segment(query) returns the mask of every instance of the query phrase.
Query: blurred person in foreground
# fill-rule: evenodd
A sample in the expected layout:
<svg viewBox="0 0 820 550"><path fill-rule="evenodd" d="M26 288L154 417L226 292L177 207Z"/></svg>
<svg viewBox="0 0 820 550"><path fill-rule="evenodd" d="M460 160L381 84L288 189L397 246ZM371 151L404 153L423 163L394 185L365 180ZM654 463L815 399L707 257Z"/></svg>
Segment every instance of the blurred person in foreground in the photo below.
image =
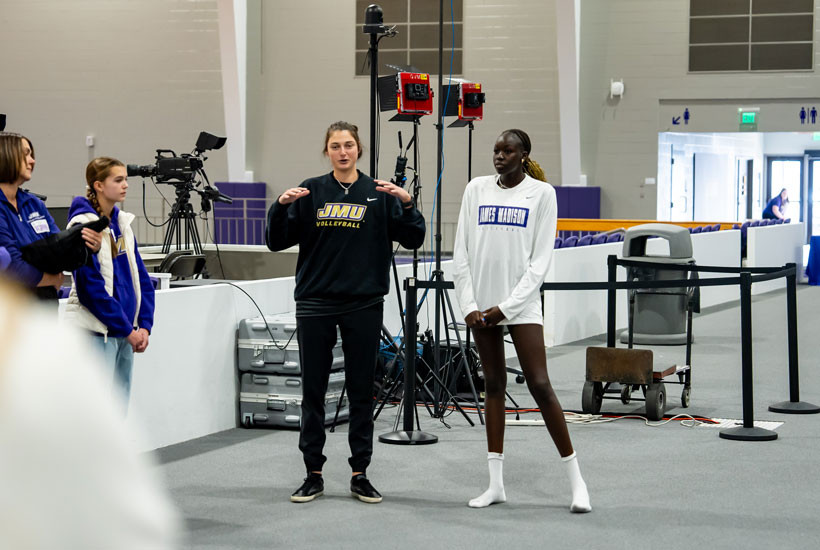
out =
<svg viewBox="0 0 820 550"><path fill-rule="evenodd" d="M181 527L177 513L159 482L150 461L133 447L125 430L119 408L102 378L102 359L81 332L58 322L50 311L35 302L4 274L12 261L0 249L0 450L0 549L175 549L180 539Z"/></svg>

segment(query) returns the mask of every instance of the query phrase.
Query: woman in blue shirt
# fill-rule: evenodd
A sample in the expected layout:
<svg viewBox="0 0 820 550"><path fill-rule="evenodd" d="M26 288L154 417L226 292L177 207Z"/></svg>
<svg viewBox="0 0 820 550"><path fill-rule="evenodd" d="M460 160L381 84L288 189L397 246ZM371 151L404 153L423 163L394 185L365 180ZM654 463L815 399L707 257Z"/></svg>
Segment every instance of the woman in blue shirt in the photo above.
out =
<svg viewBox="0 0 820 550"><path fill-rule="evenodd" d="M779 194L771 199L767 204L762 214L762 219L785 219L785 210L789 203L787 189L783 188Z"/></svg>
<svg viewBox="0 0 820 550"><path fill-rule="evenodd" d="M35 163L34 150L31 140L19 134L8 132L0 132L0 223L0 247L6 248L11 260L5 272L9 277L34 290L39 298L57 300L57 290L63 282L63 273L46 273L22 259L21 248L59 230L43 202L32 194L21 189L22 185L31 179ZM86 228L81 231L88 247L95 252L99 249L101 238L100 234Z"/></svg>

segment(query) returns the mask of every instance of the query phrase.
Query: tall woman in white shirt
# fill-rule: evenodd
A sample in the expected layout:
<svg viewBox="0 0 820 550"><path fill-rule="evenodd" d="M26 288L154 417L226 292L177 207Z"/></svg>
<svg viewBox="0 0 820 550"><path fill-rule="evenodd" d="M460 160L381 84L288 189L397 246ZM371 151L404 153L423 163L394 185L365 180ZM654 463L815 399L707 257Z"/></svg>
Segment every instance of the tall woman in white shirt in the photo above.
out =
<svg viewBox="0 0 820 550"><path fill-rule="evenodd" d="M485 380L486 426L490 483L486 492L468 502L470 507L479 508L506 501L502 474L505 419L505 394L507 378L503 338L504 326L508 329L530 392L540 409L550 435L567 469L572 489L571 512L589 512L591 508L586 485L582 478L561 407L550 383L547 371L539 288L544 280L552 258L557 222L556 194L536 162L530 159L531 144L528 134L513 128L502 133L495 143L493 161L497 175L474 178L466 187L461 207L454 251L455 285L459 304L467 325L472 331L482 364Z"/></svg>

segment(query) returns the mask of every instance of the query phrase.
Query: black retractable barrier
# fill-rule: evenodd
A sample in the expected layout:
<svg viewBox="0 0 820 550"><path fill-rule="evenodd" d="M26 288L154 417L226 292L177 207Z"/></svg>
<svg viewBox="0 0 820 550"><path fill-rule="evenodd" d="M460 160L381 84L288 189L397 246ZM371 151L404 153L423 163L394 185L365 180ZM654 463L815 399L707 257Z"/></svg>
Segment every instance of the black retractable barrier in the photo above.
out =
<svg viewBox="0 0 820 550"><path fill-rule="evenodd" d="M787 276L787 313L788 335L789 375L790 400L777 403L769 406L769 410L773 412L791 414L815 414L820 413L820 407L809 403L801 402L799 396L798 351L797 324L796 274L796 264L791 263L786 265L795 270Z"/></svg>
<svg viewBox="0 0 820 550"><path fill-rule="evenodd" d="M617 300L616 290L638 288L669 288L677 286L715 286L740 285L741 311L743 426L721 431L719 436L726 439L756 441L777 439L777 434L773 431L754 427L753 406L751 284L785 277L787 284L787 298L790 400L769 406L769 411L790 414L807 414L820 413L820 407L799 400L799 382L797 348L796 284L796 264L790 263L780 267L763 267L739 268L712 266L661 264L619 259L614 254L607 258L608 278L607 282L552 282L543 284L540 290L607 290L607 347L615 347L616 315ZM687 272L740 273L740 277L722 277L718 278L644 281L616 281L616 266L641 267Z"/></svg>
<svg viewBox="0 0 820 550"><path fill-rule="evenodd" d="M753 384L752 361L752 332L751 301L751 272L741 272L740 277L741 340L742 384L743 414L743 426L721 430L719 436L724 439L750 441L776 440L777 435L774 431L754 426L753 411Z"/></svg>

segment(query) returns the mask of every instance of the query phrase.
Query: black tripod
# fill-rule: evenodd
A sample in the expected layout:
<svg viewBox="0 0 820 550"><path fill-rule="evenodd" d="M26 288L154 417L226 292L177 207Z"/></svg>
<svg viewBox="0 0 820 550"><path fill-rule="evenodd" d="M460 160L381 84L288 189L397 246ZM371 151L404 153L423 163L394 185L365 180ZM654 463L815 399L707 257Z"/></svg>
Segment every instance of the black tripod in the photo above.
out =
<svg viewBox="0 0 820 550"><path fill-rule="evenodd" d="M169 221L161 252L166 255L170 252L172 243L176 244L176 250L189 249L193 246L194 254L203 254L203 249L196 222L196 216L190 203L190 193L192 189L192 183L185 183L175 184L177 197L169 215ZM184 249L182 246L183 240L184 233Z"/></svg>

